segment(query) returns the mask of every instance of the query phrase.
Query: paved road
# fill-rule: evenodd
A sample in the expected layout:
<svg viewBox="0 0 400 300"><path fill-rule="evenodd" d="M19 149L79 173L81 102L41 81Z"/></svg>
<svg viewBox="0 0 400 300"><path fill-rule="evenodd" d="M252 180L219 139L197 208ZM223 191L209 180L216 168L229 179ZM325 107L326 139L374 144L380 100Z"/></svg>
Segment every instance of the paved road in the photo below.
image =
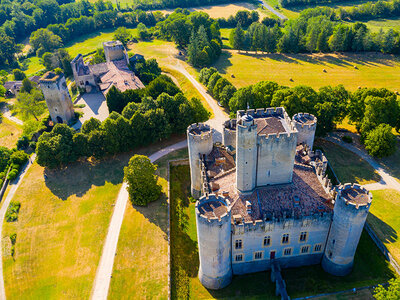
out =
<svg viewBox="0 0 400 300"><path fill-rule="evenodd" d="M287 20L288 18L276 10L271 6L268 4L263 0L259 0L260 4L265 8L270 11L277 16L282 20Z"/></svg>
<svg viewBox="0 0 400 300"><path fill-rule="evenodd" d="M105 300L107 299L117 247L119 235L126 207L129 197L127 190L126 189L127 185L125 181L120 190L114 209L100 261L96 274L91 296L91 299L98 300ZM222 138L221 132L222 128L222 122L229 118L220 108L217 103L205 90L203 86L199 83L181 66L177 65L178 66L170 66L183 74L195 87L207 101L213 110L214 116L212 120L206 122L217 129L214 133L215 138L216 137ZM150 160L153 162L166 155L176 150L187 147L187 140L183 141L167 147L149 156Z"/></svg>
<svg viewBox="0 0 400 300"><path fill-rule="evenodd" d="M19 119L16 117L12 116L11 112L8 107L7 104L4 109L2 111L4 117L19 125L23 125L23 121Z"/></svg>
<svg viewBox="0 0 400 300"><path fill-rule="evenodd" d="M16 180L11 184L8 186L9 191L6 198L2 201L0 211L0 220L1 224L0 229L0 244L3 237L2 232L2 227L7 209L19 186L22 180L27 172L34 161L36 157L35 153L31 158L27 165L24 168ZM4 282L3 273L2 247L0 250L0 300L5 300L6 298Z"/></svg>
<svg viewBox="0 0 400 300"><path fill-rule="evenodd" d="M372 157L362 150L350 144L343 142L338 136L332 135L324 139L335 143L351 151L356 154L362 158L372 166L378 173L382 178L379 183L368 184L364 186L369 190L386 189L394 189L400 192L400 183L392 176L376 161Z"/></svg>

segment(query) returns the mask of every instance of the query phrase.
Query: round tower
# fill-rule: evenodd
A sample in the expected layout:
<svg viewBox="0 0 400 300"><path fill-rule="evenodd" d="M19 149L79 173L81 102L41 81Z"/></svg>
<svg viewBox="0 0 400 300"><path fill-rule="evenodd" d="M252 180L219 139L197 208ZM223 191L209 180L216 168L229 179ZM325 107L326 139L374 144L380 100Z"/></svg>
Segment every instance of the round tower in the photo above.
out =
<svg viewBox="0 0 400 300"><path fill-rule="evenodd" d="M314 115L306 113L298 113L293 116L293 121L297 130L298 130L298 139L297 144L302 144L300 143L306 144L312 149L314 141L315 133L317 125L317 119Z"/></svg>
<svg viewBox="0 0 400 300"><path fill-rule="evenodd" d="M195 210L196 214L197 233L200 264L198 275L201 283L208 289L220 289L225 287L230 283L232 278L231 255L231 211L230 202L223 197L212 194L203 196L197 201Z"/></svg>
<svg viewBox="0 0 400 300"><path fill-rule="evenodd" d="M328 237L324 255L322 262L322 266L325 271L333 275L340 276L344 276L350 273L352 269L355 254L358 244L368 213L372 200L372 195L364 188L356 184L346 184L339 187L334 207L333 219Z"/></svg>
<svg viewBox="0 0 400 300"><path fill-rule="evenodd" d="M251 115L245 114L239 118L237 122L236 149L236 183L238 191L243 194L253 191L256 186L257 151L257 125L254 124L254 120Z"/></svg>
<svg viewBox="0 0 400 300"><path fill-rule="evenodd" d="M201 177L201 159L203 155L207 155L211 153L213 146L212 131L209 125L199 123L197 124L193 124L188 127L187 132L188 146L190 167L191 179L191 192L193 197L197 199L201 196L201 184L202 186Z"/></svg>
<svg viewBox="0 0 400 300"><path fill-rule="evenodd" d="M229 146L235 149L236 147L236 119L230 119L232 120L228 120L223 123L223 143L225 147L229 147Z"/></svg>

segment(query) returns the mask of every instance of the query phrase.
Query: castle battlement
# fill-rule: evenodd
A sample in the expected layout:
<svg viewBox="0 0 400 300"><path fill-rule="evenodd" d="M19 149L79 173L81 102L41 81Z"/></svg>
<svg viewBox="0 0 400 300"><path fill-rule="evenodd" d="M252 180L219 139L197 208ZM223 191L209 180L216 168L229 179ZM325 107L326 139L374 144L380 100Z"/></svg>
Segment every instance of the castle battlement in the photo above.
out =
<svg viewBox="0 0 400 300"><path fill-rule="evenodd" d="M300 126L301 128L311 130L315 130L315 129L317 125L317 119L313 114L305 113L298 113L294 115L292 119L296 126Z"/></svg>
<svg viewBox="0 0 400 300"><path fill-rule="evenodd" d="M285 141L296 140L297 143L297 131L292 131L294 132L283 132L279 133L263 134L259 134L258 136L259 138L258 139L259 143L263 143L276 142Z"/></svg>
<svg viewBox="0 0 400 300"><path fill-rule="evenodd" d="M195 208L196 215L198 215L198 219L210 224L214 224L229 221L230 223L231 217L231 210L230 201L226 199L222 196L218 196L214 194L206 194L199 199L196 203Z"/></svg>
<svg viewBox="0 0 400 300"><path fill-rule="evenodd" d="M194 141L200 141L212 138L212 131L209 125L202 123L194 123L196 124L191 124L187 129L187 133L188 137Z"/></svg>
<svg viewBox="0 0 400 300"><path fill-rule="evenodd" d="M372 201L372 194L366 189L360 185L355 183L353 184L347 183L342 185L337 188L337 194L336 201L344 201L346 205L350 205L357 209L364 208L368 209Z"/></svg>

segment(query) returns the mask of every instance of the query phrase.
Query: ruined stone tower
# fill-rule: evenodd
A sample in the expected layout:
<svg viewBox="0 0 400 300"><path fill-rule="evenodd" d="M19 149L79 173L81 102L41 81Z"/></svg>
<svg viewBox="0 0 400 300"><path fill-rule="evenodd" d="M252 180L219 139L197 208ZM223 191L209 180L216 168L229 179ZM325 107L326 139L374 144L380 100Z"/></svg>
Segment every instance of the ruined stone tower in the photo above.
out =
<svg viewBox="0 0 400 300"><path fill-rule="evenodd" d="M198 243L200 263L199 272L199 278L201 282L206 288L213 289L220 289L225 287L231 282L232 276L232 269L231 264L232 256L230 244L231 244L231 211L230 202L223 197L210 194L201 197L196 203L196 216Z"/></svg>
<svg viewBox="0 0 400 300"><path fill-rule="evenodd" d="M51 118L54 123L63 123L68 124L74 117L74 111L72 101L68 89L65 78L63 74L56 74L50 71L43 75L43 76L40 80L40 87L43 93Z"/></svg>
<svg viewBox="0 0 400 300"><path fill-rule="evenodd" d="M109 41L103 43L104 52L106 60L107 63L114 61L124 60L128 65L129 63L129 58L125 48L121 42L119 41Z"/></svg>
<svg viewBox="0 0 400 300"><path fill-rule="evenodd" d="M297 143L300 144L307 144L312 150L317 124L317 119L314 115L306 113L298 113L293 116L293 121L298 132L298 139Z"/></svg>
<svg viewBox="0 0 400 300"><path fill-rule="evenodd" d="M334 209L333 219L327 242L325 251L322 262L322 266L326 272L330 273L337 276L345 276L351 272L353 265L354 257L357 247L368 213L372 200L372 195L364 188L357 184L352 185L348 183L338 188Z"/></svg>
<svg viewBox="0 0 400 300"><path fill-rule="evenodd" d="M188 146L190 164L191 182L191 192L193 197L197 199L200 197L202 188L202 179L201 160L204 155L210 154L213 148L213 144L212 133L210 126L201 123L190 125L187 130Z"/></svg>

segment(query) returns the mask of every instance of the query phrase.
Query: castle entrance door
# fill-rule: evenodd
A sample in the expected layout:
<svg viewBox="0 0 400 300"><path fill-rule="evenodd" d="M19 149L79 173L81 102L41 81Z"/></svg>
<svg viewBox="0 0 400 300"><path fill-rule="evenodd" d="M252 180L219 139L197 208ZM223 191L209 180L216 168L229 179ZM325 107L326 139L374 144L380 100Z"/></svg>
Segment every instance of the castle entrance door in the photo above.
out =
<svg viewBox="0 0 400 300"><path fill-rule="evenodd" d="M61 123L63 123L63 119L59 116L57 116L56 120L57 118L57 123L63 124Z"/></svg>
<svg viewBox="0 0 400 300"><path fill-rule="evenodd" d="M275 254L276 252L275 251L271 251L270 253L270 257L271 261L273 259L275 259Z"/></svg>

